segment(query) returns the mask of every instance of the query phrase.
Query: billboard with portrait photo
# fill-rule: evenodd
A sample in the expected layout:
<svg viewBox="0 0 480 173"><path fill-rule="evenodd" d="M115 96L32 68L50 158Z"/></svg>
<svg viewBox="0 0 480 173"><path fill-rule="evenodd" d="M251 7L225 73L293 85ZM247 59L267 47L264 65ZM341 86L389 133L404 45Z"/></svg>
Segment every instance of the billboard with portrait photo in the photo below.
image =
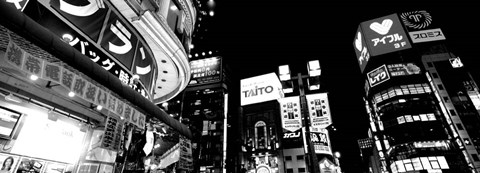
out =
<svg viewBox="0 0 480 173"><path fill-rule="evenodd" d="M0 165L1 165L0 169L0 173L13 173L18 162L19 158L19 156L17 156L5 154L0 153Z"/></svg>

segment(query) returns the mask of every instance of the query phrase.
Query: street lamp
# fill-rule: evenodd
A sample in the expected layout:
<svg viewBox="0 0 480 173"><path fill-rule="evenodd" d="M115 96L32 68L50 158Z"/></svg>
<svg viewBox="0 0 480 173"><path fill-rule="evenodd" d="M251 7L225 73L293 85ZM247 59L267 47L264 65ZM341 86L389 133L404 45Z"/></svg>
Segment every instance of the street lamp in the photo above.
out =
<svg viewBox="0 0 480 173"><path fill-rule="evenodd" d="M308 75L303 75L299 73L295 76L291 77L289 66L285 65L279 66L279 77L282 84L282 89L285 93L289 93L293 92L293 80L297 80L300 98L301 113L305 129L305 139L307 143L307 150L309 154L309 162L310 172L316 173L320 172L317 158L314 147L311 140L310 131L310 120L308 108L306 98L304 84L303 79L307 79L307 85L309 90L316 90L320 89L320 82L319 78L321 73L320 65L318 60L308 61L307 67L308 71Z"/></svg>
<svg viewBox="0 0 480 173"><path fill-rule="evenodd" d="M334 151L334 158L337 169L337 173L341 173L341 169L339 159L341 156L340 152L336 151L335 153Z"/></svg>

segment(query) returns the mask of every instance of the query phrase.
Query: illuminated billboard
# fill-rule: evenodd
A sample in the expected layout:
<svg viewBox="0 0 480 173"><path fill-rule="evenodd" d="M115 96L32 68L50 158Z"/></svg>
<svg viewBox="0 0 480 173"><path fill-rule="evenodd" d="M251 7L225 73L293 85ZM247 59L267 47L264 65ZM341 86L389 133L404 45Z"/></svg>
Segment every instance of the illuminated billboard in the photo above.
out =
<svg viewBox="0 0 480 173"><path fill-rule="evenodd" d="M367 73L367 77L371 88L390 79L390 76L387 69L385 65L383 65Z"/></svg>
<svg viewBox="0 0 480 173"><path fill-rule="evenodd" d="M359 26L358 28L353 42L356 55L362 74L370 58L370 54L365 41L361 27Z"/></svg>
<svg viewBox="0 0 480 173"><path fill-rule="evenodd" d="M190 86L220 82L222 79L222 65L221 58L219 57L214 57L210 58L202 59L198 60L194 60L190 62L191 70L191 79L189 83Z"/></svg>
<svg viewBox="0 0 480 173"><path fill-rule="evenodd" d="M296 131L302 127L302 122L300 104L300 100L299 96L291 96L293 97L289 97L278 99L278 100L280 104L281 114L280 112L282 124L282 128L287 131L291 132L295 132Z"/></svg>
<svg viewBox="0 0 480 173"><path fill-rule="evenodd" d="M390 15L386 16L360 23L364 35L367 46L371 56L376 56L384 54L402 50L411 48L411 44L408 39L406 34L398 17L395 13Z"/></svg>
<svg viewBox="0 0 480 173"><path fill-rule="evenodd" d="M399 15L405 27L409 33L410 38L413 43L418 43L434 41L442 40L446 39L444 34L441 29L432 24L432 17L425 9L420 11L416 11L404 12Z"/></svg>
<svg viewBox="0 0 480 173"><path fill-rule="evenodd" d="M121 16L113 11L111 6L100 1L92 1L90 4L82 6L68 2L53 0L48 3L42 3L38 6L42 11L41 21L37 16L31 16L38 14L31 12L24 13L30 16L38 23L54 33L61 39L107 71L118 78L122 83L126 84L148 99L150 91L153 87L154 74L156 67L150 48L143 42L142 37L136 35L135 30L130 27L129 23L123 20ZM138 75L140 83L134 83L134 74Z"/></svg>
<svg viewBox="0 0 480 173"><path fill-rule="evenodd" d="M241 86L240 90L241 90L240 96L241 102L241 106L268 101L283 98L282 86L278 77L274 72L266 74L249 78L243 79L240 82Z"/></svg>
<svg viewBox="0 0 480 173"><path fill-rule="evenodd" d="M312 128L312 131L319 132L320 130L325 128L332 124L332 120L331 117L329 104L328 97L327 93L321 93L317 94L312 94L306 95L310 119L310 124Z"/></svg>
<svg viewBox="0 0 480 173"><path fill-rule="evenodd" d="M400 63L396 64L388 64L387 66L390 76L394 77L397 76L402 76L409 75L420 74L421 72L420 67L413 63Z"/></svg>

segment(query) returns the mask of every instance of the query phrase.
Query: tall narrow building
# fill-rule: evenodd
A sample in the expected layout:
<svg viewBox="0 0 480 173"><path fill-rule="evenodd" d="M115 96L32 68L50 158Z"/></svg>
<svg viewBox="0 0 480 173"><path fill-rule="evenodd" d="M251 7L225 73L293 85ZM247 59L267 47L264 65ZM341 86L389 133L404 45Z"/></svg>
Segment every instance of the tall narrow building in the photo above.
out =
<svg viewBox="0 0 480 173"><path fill-rule="evenodd" d="M381 172L478 172L480 164L477 151L478 133L479 116L478 111L478 89L469 74L463 67L460 59L447 49L446 38L442 30L438 25L439 21L432 20L432 16L426 11L410 11L412 12L397 13L364 22L359 25L353 44L361 70L365 78L365 100L370 122L371 137L374 143L373 152L374 158L369 165L379 165Z"/></svg>

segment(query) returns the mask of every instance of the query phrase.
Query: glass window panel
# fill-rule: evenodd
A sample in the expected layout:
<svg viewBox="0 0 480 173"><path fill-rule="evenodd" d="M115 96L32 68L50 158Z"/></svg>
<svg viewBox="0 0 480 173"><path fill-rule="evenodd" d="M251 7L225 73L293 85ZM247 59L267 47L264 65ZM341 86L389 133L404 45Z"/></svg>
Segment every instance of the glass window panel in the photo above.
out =
<svg viewBox="0 0 480 173"><path fill-rule="evenodd" d="M413 169L414 171L413 166L410 159L405 159L407 160L403 160L405 167L406 171L413 171Z"/></svg>
<svg viewBox="0 0 480 173"><path fill-rule="evenodd" d="M413 115L413 120L416 121L420 121L420 116L416 115L414 117Z"/></svg>
<svg viewBox="0 0 480 173"><path fill-rule="evenodd" d="M395 91L393 90L389 90L388 94L390 98L395 96Z"/></svg>
<svg viewBox="0 0 480 173"><path fill-rule="evenodd" d="M413 166L415 170L423 170L423 167L419 158L413 158L412 160L411 158Z"/></svg>
<svg viewBox="0 0 480 173"><path fill-rule="evenodd" d="M432 169L428 158L426 157L421 157L420 159L424 168L424 169L429 170L427 169Z"/></svg>
<svg viewBox="0 0 480 173"><path fill-rule="evenodd" d="M398 124L402 124L405 123L405 119L402 115L401 117L397 117L397 120Z"/></svg>
<svg viewBox="0 0 480 173"><path fill-rule="evenodd" d="M431 121L432 121L436 120L435 115L432 113L428 113L430 114L427 114L428 119Z"/></svg>
<svg viewBox="0 0 480 173"><path fill-rule="evenodd" d="M397 161L395 162L398 169L398 172L406 172L405 166L404 165L402 161Z"/></svg>
<svg viewBox="0 0 480 173"><path fill-rule="evenodd" d="M413 119L411 115L405 115L405 118L406 122L413 122Z"/></svg>
<svg viewBox="0 0 480 173"><path fill-rule="evenodd" d="M420 114L421 121L429 121L429 120L427 116L427 114Z"/></svg>
<svg viewBox="0 0 480 173"><path fill-rule="evenodd" d="M438 161L439 165L440 163L440 168L443 169L449 169L448 163L447 162L444 156L439 156L437 157Z"/></svg>
<svg viewBox="0 0 480 173"><path fill-rule="evenodd" d="M398 171L395 163L392 163L390 166L390 167L392 171L392 173L398 173Z"/></svg>
<svg viewBox="0 0 480 173"><path fill-rule="evenodd" d="M436 157L428 157L430 161L431 167L434 169L440 169L440 166L438 162Z"/></svg>

